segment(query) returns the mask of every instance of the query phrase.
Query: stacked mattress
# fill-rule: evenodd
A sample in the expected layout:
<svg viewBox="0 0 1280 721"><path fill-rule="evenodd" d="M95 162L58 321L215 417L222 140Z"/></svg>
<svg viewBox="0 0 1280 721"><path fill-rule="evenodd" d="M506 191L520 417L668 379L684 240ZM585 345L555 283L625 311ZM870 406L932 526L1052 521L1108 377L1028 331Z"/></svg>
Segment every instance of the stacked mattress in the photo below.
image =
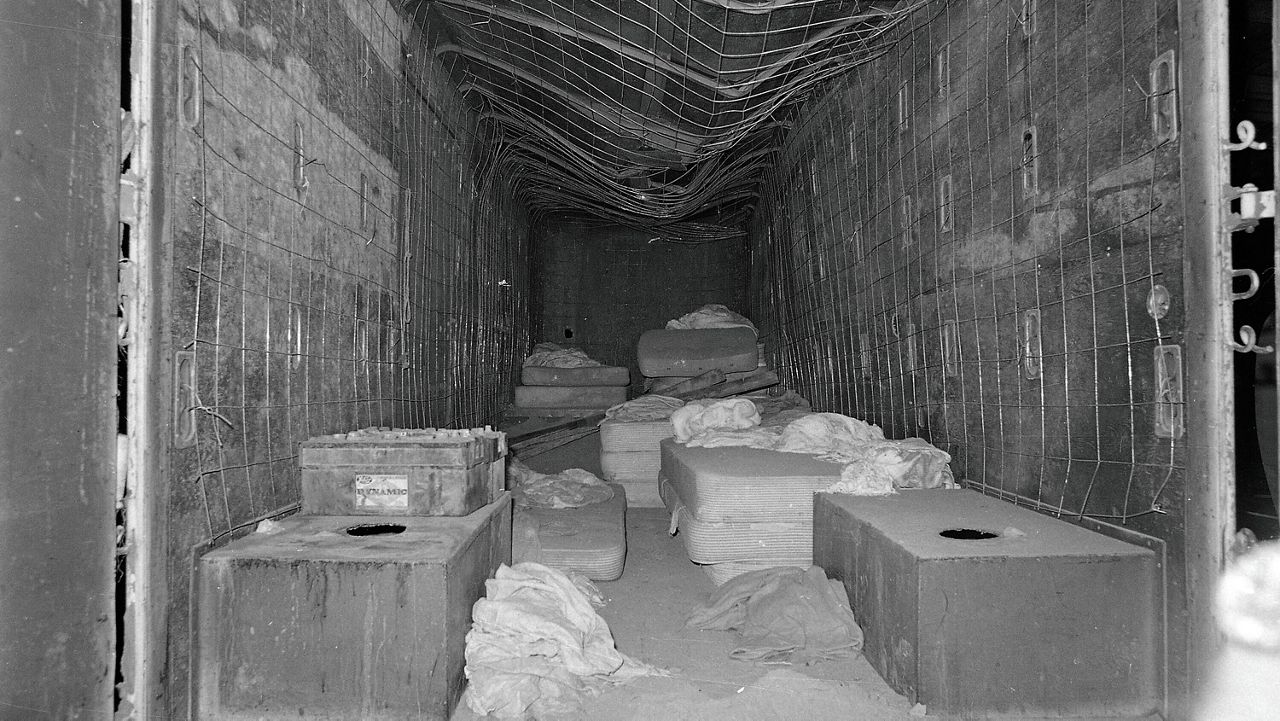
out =
<svg viewBox="0 0 1280 721"><path fill-rule="evenodd" d="M609 500L575 508L554 509L550 508L523 507L516 509L516 528L532 528L536 535L537 558L528 557L528 546L514 549L513 554L521 560L532 560L564 572L578 572L595 581L613 581L622 575L626 553L625 519L627 504L627 493L619 484L609 484L615 494Z"/></svg>
<svg viewBox="0 0 1280 721"><path fill-rule="evenodd" d="M740 447L709 448L685 446L669 439L660 442L660 496L672 515L672 534L678 532L692 561L701 564L717 586L746 571L784 565L807 567L812 564L813 493L826 489L841 479L842 465L808 455Z"/></svg>
<svg viewBox="0 0 1280 721"><path fill-rule="evenodd" d="M663 503L659 495L658 480L661 458L659 446L661 441L672 436L673 430L669 419L646 421L625 421L609 419L600 424L601 462L602 475L605 479L626 487L631 506L642 507L661 507Z"/></svg>
<svg viewBox="0 0 1280 721"><path fill-rule="evenodd" d="M517 409L532 415L567 415L577 412L592 412L602 410L626 400L629 372L626 367L606 366L592 366L567 368L529 365L522 368L520 385L515 388L514 404Z"/></svg>

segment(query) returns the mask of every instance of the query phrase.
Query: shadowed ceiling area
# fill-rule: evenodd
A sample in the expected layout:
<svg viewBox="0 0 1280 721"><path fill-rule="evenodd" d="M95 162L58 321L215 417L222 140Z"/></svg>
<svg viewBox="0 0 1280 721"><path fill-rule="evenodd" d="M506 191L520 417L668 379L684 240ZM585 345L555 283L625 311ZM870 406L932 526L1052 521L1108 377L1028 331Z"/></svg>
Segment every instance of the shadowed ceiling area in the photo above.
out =
<svg viewBox="0 0 1280 721"><path fill-rule="evenodd" d="M514 174L532 210L581 213L644 226L702 219L709 224L685 224L687 235L715 234L714 226L736 226L756 197L761 176L781 140L786 108L805 97L817 84L881 53L880 36L921 3L847 0L603 0L406 0L405 7L433 36L436 59L450 67L462 91L476 101L495 141L496 166Z"/></svg>

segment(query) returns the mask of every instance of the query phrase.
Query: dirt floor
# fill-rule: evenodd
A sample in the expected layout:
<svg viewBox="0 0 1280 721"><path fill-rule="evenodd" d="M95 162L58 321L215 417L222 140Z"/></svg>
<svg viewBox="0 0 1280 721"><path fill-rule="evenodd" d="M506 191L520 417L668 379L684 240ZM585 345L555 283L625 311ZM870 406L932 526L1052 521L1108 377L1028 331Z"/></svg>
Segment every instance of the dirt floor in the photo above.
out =
<svg viewBox="0 0 1280 721"><path fill-rule="evenodd" d="M861 719L891 721L913 718L908 700L893 693L862 656L808 666L767 665L730 659L735 632L686 630L683 620L715 587L700 568L688 560L680 540L667 534L669 518L664 508L630 508L627 515L627 555L624 573L618 581L597 583L608 603L598 612L610 625L617 647L627 655L670 671L670 677L640 679L586 700L580 713L561 718L586 721L684 721L797 720L813 721ZM581 466L598 473L598 435L526 460L534 468L545 472ZM473 721L481 718L460 704L453 721Z"/></svg>

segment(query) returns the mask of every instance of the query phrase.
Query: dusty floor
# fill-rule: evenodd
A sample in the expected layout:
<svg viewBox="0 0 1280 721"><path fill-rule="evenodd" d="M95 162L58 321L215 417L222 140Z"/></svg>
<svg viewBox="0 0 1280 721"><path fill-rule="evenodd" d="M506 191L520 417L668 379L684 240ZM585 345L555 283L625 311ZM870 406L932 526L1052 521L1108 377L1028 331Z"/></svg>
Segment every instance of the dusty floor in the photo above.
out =
<svg viewBox="0 0 1280 721"><path fill-rule="evenodd" d="M823 662L813 666L765 665L730 659L735 633L684 629L684 619L714 588L710 578L687 558L681 539L667 535L669 516L662 508L629 508L627 515L627 554L624 574L616 581L596 584L609 603L598 611L611 627L617 648L636 659L670 670L670 677L640 679L586 700L580 713L547 721L901 721L920 717L926 709L918 707L913 715L910 702L893 692L863 657ZM599 434L595 434L525 460L533 468L546 473L579 466L599 475ZM481 718L460 703L451 721L476 721ZM1099 718L1076 721L1114 721L1114 717ZM1046 721L1027 717L1018 721ZM1143 719L1157 721L1158 714Z"/></svg>
<svg viewBox="0 0 1280 721"><path fill-rule="evenodd" d="M736 636L733 632L685 630L684 619L715 588L709 578L686 557L681 541L666 534L669 518L664 508L630 508L627 517L628 551L624 573L618 581L597 583L608 602L598 613L609 623L618 648L628 655L671 671L671 677L640 679L587 700L581 712L566 719L598 721L661 721L796 720L816 721L860 719L892 721L912 718L907 700L893 693L861 656L804 667L750 663L728 658ZM598 473L598 436L593 436L527 460L536 470L550 471L579 466ZM481 718L460 704L453 721L473 721Z"/></svg>

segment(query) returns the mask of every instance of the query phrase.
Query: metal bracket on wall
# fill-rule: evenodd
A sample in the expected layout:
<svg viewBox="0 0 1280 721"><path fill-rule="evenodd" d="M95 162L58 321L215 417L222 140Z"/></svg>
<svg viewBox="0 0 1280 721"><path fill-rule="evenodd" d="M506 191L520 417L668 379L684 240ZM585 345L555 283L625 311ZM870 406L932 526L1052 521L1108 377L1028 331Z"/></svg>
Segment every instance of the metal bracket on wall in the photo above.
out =
<svg viewBox="0 0 1280 721"><path fill-rule="evenodd" d="M196 362L194 350L175 351L174 361L173 446L177 448L188 448L196 443L196 409L199 404L196 399Z"/></svg>
<svg viewBox="0 0 1280 721"><path fill-rule="evenodd" d="M958 325L956 320L949 320L944 322L942 333L942 356L944 376L952 378L959 377L959 354Z"/></svg>
<svg viewBox="0 0 1280 721"><path fill-rule="evenodd" d="M1154 432L1157 437L1176 439L1182 437L1184 430L1184 413L1181 348L1177 345L1158 345L1154 350L1154 366L1156 385L1156 391L1154 421Z"/></svg>
<svg viewBox="0 0 1280 721"><path fill-rule="evenodd" d="M200 124L202 107L202 90L200 70L194 49L189 45L183 45L179 57L179 70L178 75L179 89L178 94L179 116L183 125L190 129L194 129Z"/></svg>
<svg viewBox="0 0 1280 721"><path fill-rule="evenodd" d="M862 332L859 336L859 348L861 372L864 379L868 379L872 377L871 360L871 353L868 334Z"/></svg>
<svg viewBox="0 0 1280 721"><path fill-rule="evenodd" d="M1024 376L1028 379L1036 379L1041 377L1043 368L1042 361L1041 336L1041 318L1039 309L1032 309L1024 312L1022 325L1023 365Z"/></svg>
<svg viewBox="0 0 1280 721"><path fill-rule="evenodd" d="M904 341L906 345L906 371L914 373L918 368L918 362L916 340L916 327L914 323L907 323Z"/></svg>
<svg viewBox="0 0 1280 721"><path fill-rule="evenodd" d="M1177 76L1174 52L1171 48L1158 56L1149 64L1149 79L1148 110L1150 117L1152 134L1157 144L1176 139L1178 134Z"/></svg>

